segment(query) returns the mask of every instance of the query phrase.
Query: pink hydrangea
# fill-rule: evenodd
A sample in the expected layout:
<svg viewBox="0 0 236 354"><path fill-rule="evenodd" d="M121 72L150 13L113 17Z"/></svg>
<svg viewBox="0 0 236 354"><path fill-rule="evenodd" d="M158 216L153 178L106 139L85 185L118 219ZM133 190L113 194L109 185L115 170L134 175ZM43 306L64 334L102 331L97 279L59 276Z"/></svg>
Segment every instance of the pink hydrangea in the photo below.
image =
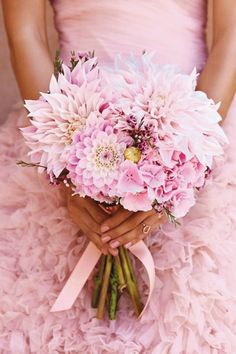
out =
<svg viewBox="0 0 236 354"><path fill-rule="evenodd" d="M142 177L142 175L139 169L135 163L128 161L126 161L121 164L120 168L120 172L116 188L117 194L120 196L128 194L126 193L128 192L133 194L141 192L144 190L144 181Z"/></svg>
<svg viewBox="0 0 236 354"><path fill-rule="evenodd" d="M135 194L127 192L125 196L121 198L120 203L124 208L135 212L140 211L147 211L152 210L153 197L151 192L150 194L149 191L142 191L144 192L135 193Z"/></svg>
<svg viewBox="0 0 236 354"><path fill-rule="evenodd" d="M169 210L174 217L177 218L181 218L186 215L189 210L195 203L194 189L192 188L186 188L182 189L178 189L173 193L169 203L170 203L171 206L170 206Z"/></svg>

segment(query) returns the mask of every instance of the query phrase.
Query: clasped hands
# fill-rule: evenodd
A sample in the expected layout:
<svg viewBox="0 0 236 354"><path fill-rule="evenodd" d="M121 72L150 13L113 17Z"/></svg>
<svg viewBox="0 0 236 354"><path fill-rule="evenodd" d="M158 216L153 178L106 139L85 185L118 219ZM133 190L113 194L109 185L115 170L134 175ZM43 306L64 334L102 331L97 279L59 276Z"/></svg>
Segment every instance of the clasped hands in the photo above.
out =
<svg viewBox="0 0 236 354"><path fill-rule="evenodd" d="M106 210L100 206L96 201L88 197L72 196L71 193L67 193L67 203L70 216L83 232L100 250L104 255L109 253L115 256L118 254L118 247L122 245L127 248L128 248L140 240L144 239L149 233L157 228L166 220L166 216L158 213L154 210L143 212L145 211L134 212L126 210L121 206L113 207Z"/></svg>

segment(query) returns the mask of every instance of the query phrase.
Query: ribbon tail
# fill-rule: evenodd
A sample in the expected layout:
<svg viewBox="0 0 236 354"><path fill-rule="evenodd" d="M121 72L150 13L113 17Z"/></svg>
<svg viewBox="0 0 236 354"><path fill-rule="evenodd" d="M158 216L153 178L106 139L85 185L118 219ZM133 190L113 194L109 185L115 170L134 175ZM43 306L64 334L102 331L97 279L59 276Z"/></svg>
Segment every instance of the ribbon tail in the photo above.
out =
<svg viewBox="0 0 236 354"><path fill-rule="evenodd" d="M84 252L74 269L55 302L51 308L50 312L64 311L70 309L73 305L76 299L90 275L97 263L101 255L100 250L91 242L90 242ZM155 278L155 268L153 259L151 254L148 248L143 241L140 241L128 249L132 252L132 254L135 256L141 261L147 272L149 280L149 292L147 300L145 305L139 317L140 318L142 316L148 305L154 288Z"/></svg>
<svg viewBox="0 0 236 354"><path fill-rule="evenodd" d="M140 241L131 247L129 249L133 255L135 255L142 263L147 272L149 280L149 291L147 300L143 309L139 317L140 318L143 314L147 307L150 301L152 293L154 288L155 280L155 267L153 258L148 248L144 242Z"/></svg>
<svg viewBox="0 0 236 354"><path fill-rule="evenodd" d="M54 312L66 310L70 309L74 303L76 299L83 287L90 275L97 263L101 255L100 250L91 242L90 242L84 252L74 269L59 295L52 307L50 312Z"/></svg>

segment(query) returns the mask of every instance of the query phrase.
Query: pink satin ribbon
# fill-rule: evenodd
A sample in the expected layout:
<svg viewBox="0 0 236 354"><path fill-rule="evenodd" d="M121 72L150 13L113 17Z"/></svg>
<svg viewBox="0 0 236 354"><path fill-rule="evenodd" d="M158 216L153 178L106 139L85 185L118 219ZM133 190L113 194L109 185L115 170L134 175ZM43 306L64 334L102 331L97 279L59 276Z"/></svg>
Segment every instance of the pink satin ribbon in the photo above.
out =
<svg viewBox="0 0 236 354"><path fill-rule="evenodd" d="M101 255L101 253L97 247L91 242L90 242L84 252L74 269L55 302L51 308L50 312L54 312L67 310L71 308L83 287L97 263ZM139 317L141 317L147 307L151 297L153 291L155 279L155 271L154 262L151 254L148 248L143 241L140 241L128 249L141 261L145 268L147 272L149 281L149 290L148 297L142 312Z"/></svg>

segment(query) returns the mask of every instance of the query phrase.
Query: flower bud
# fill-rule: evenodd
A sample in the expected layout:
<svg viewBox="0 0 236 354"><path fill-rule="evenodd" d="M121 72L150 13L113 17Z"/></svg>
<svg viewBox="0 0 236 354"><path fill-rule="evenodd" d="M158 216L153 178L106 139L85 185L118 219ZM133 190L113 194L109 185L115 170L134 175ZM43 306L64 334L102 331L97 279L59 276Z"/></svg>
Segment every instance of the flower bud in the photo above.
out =
<svg viewBox="0 0 236 354"><path fill-rule="evenodd" d="M138 163L141 158L141 152L139 148L135 147L130 147L126 148L124 152L124 156L126 160L129 160L135 163Z"/></svg>

